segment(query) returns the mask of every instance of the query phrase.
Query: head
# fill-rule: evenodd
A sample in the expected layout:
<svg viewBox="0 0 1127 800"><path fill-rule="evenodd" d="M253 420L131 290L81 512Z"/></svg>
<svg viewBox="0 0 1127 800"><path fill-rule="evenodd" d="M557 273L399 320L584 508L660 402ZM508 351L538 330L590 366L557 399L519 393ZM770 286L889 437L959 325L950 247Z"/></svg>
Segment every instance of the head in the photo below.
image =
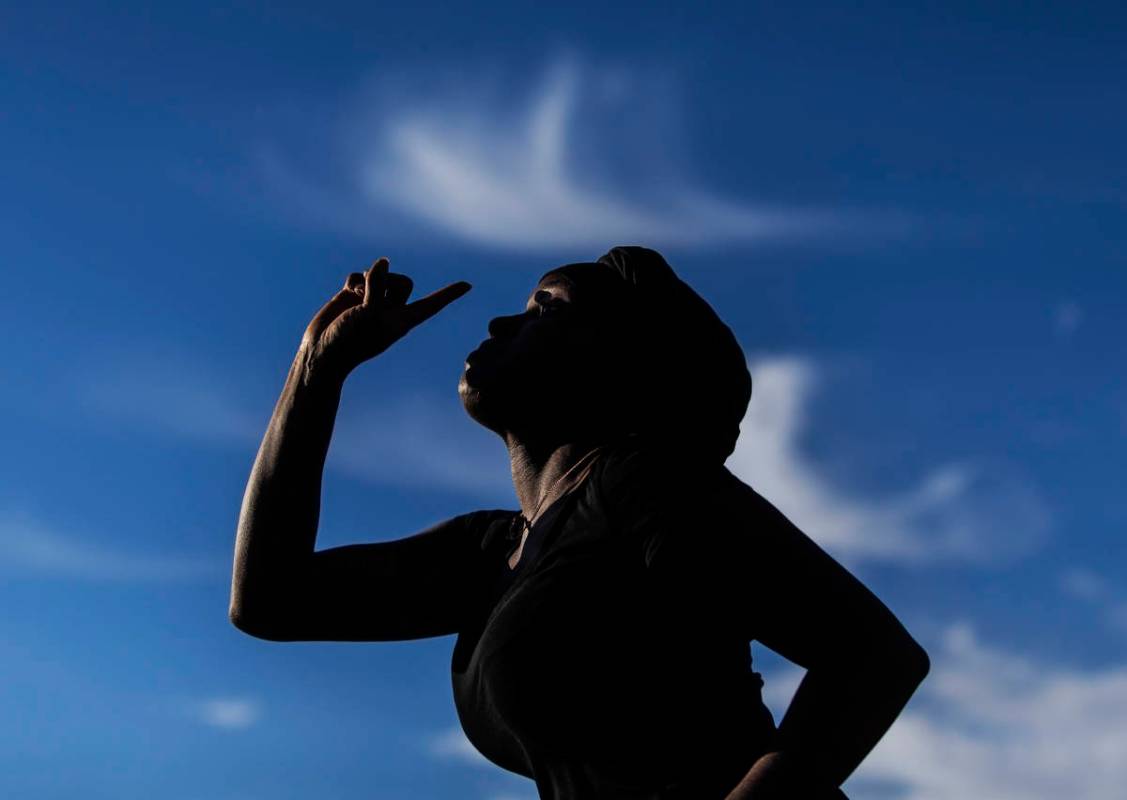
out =
<svg viewBox="0 0 1127 800"><path fill-rule="evenodd" d="M459 393L470 417L504 437L555 445L571 441L602 442L630 433L654 437L660 444L721 463L731 451L752 389L743 354L733 335L705 301L677 277L658 252L642 247L616 247L594 262L569 263L546 271L530 292L523 311L489 321L489 338L469 355L459 383Z"/></svg>

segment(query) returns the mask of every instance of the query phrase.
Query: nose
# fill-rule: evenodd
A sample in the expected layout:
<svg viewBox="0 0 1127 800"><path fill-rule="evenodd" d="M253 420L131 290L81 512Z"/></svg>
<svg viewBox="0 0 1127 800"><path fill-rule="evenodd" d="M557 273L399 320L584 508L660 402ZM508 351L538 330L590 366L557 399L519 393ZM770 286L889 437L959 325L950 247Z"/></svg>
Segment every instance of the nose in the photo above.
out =
<svg viewBox="0 0 1127 800"><path fill-rule="evenodd" d="M490 320L487 327L489 335L494 338L512 338L522 323L526 315L522 314L515 314L496 317Z"/></svg>

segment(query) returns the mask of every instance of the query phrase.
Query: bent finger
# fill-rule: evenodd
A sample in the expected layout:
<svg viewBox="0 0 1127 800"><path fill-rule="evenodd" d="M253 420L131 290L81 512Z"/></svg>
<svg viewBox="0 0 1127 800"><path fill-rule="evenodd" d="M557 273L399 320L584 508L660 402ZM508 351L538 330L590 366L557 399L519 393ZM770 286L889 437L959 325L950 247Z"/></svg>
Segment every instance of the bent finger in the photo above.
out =
<svg viewBox="0 0 1127 800"><path fill-rule="evenodd" d="M346 279L344 288L357 294L357 296L362 298L364 294L365 281L365 277L364 273L358 272L351 272Z"/></svg>
<svg viewBox="0 0 1127 800"><path fill-rule="evenodd" d="M379 257L365 273L365 282L364 305L370 305L383 298L386 287L386 278L388 273L389 261L386 257Z"/></svg>

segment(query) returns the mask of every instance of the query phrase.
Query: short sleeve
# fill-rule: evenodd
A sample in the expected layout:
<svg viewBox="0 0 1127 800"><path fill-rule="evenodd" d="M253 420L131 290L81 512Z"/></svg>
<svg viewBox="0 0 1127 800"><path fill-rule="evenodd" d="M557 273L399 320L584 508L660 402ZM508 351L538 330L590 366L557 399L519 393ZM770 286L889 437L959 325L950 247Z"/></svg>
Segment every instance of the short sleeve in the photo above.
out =
<svg viewBox="0 0 1127 800"><path fill-rule="evenodd" d="M505 543L511 543L516 537L514 533L514 524L519 515L519 511L503 509L489 509L470 512L466 517L465 526L467 530L467 535L478 542L481 550L488 551L505 546Z"/></svg>

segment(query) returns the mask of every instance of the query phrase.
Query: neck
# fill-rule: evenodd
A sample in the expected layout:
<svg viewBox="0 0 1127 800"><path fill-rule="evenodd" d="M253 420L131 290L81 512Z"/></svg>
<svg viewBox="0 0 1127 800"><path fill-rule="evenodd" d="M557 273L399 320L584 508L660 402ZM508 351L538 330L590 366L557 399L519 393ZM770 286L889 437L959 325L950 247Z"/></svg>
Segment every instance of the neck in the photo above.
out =
<svg viewBox="0 0 1127 800"><path fill-rule="evenodd" d="M537 442L511 434L505 437L510 455L513 483L525 518L531 521L536 514L549 506L570 484L570 480L561 482L560 478L600 442L593 440L574 440L563 442Z"/></svg>

